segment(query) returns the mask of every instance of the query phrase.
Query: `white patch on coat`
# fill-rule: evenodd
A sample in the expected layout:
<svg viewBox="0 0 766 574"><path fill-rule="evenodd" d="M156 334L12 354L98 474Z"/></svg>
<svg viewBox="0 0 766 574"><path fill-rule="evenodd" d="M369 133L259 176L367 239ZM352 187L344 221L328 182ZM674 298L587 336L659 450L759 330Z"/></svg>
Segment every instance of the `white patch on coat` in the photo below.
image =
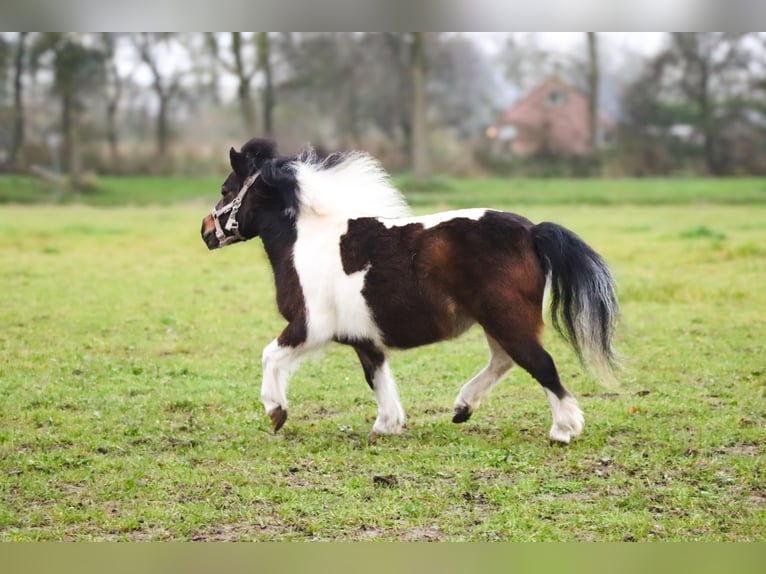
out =
<svg viewBox="0 0 766 574"><path fill-rule="evenodd" d="M307 318L307 345L316 346L337 337L348 339L369 339L378 345L382 345L380 333L362 293L367 269L348 275L343 269L340 253L340 237L347 232L348 220L335 220L310 214L300 214L297 223L297 239L293 249L294 264L303 292Z"/></svg>
<svg viewBox="0 0 766 574"><path fill-rule="evenodd" d="M293 261L303 292L307 317L307 345L312 347L329 341L336 337L348 339L368 339L382 348L382 337L362 293L367 269L347 275L343 269L340 251L340 238L348 231L348 219L377 216L399 218L409 214L409 209L403 197L390 183L388 175L374 158L364 153L352 153L344 157L337 165L327 168L312 152L298 160L294 164L300 208L296 220L297 239L293 249Z"/></svg>
<svg viewBox="0 0 766 574"><path fill-rule="evenodd" d="M471 209L466 209L446 211L420 216L389 218L382 216L378 218L381 223L388 228L405 226L411 224L422 224L426 230L442 223L455 219L465 219L478 220L486 214L489 210L485 208L473 208Z"/></svg>
<svg viewBox="0 0 766 574"><path fill-rule="evenodd" d="M561 443L568 444L572 438L578 436L582 431L584 424L584 416L575 398L570 395L565 396L563 399L559 399L551 390L544 389L550 405L553 418L553 423L549 435L551 440Z"/></svg>

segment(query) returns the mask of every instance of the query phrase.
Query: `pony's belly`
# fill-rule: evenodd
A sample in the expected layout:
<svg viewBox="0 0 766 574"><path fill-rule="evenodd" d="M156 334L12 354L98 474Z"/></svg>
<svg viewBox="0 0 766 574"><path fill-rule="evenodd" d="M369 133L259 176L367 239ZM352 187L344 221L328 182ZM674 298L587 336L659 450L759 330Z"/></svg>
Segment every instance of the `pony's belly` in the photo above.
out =
<svg viewBox="0 0 766 574"><path fill-rule="evenodd" d="M392 348L405 349L422 346L457 337L469 329L476 322L470 315L453 303L439 305L430 301L417 308L409 308L399 312L390 308L386 310L386 315L379 318L373 306L373 314L385 345Z"/></svg>

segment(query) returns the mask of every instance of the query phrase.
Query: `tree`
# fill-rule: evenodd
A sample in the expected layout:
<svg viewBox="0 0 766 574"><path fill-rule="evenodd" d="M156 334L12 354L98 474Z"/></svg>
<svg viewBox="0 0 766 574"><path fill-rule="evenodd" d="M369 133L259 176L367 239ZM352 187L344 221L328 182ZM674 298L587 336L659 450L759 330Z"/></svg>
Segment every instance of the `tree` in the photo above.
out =
<svg viewBox="0 0 766 574"><path fill-rule="evenodd" d="M255 106L252 95L252 81L258 70L256 58L249 53L248 48L252 48L252 36L245 36L240 32L231 32L229 40L229 55L225 55L221 48L221 43L217 34L213 33L207 33L207 43L217 62L229 73L237 77L237 97L242 118L245 125L244 130L248 136L254 134L257 130L257 124L255 110Z"/></svg>
<svg viewBox="0 0 766 574"><path fill-rule="evenodd" d="M549 51L542 48L538 43L538 36L534 34L512 34L507 38L502 57L502 64L507 78L516 92L522 95L534 88L548 75L553 72L555 55Z"/></svg>
<svg viewBox="0 0 766 574"><path fill-rule="evenodd" d="M703 135L703 145L705 161L710 172L719 176L723 171L716 149L716 104L715 97L716 82L722 81L725 74L734 66L738 65L738 48L739 38L733 35L709 33L674 33L670 54L670 61L677 64L682 71L681 88L684 94L697 108L699 125Z"/></svg>
<svg viewBox="0 0 766 574"><path fill-rule="evenodd" d="M670 36L668 46L650 62L643 74L629 92L627 100L634 124L655 127L670 133L674 125L684 124L692 126L699 136L702 158L709 174L722 175L733 167L727 159L726 147L721 138L722 129L740 109L747 92L748 59L743 49L743 34L705 32L701 33L675 33Z"/></svg>
<svg viewBox="0 0 766 574"><path fill-rule="evenodd" d="M14 104L13 121L12 146L10 156L10 162L14 169L18 170L21 166L22 161L20 156L24 145L25 135L25 122L23 73L26 65L26 57L28 32L20 32L17 38L14 59L13 88L13 98Z"/></svg>
<svg viewBox="0 0 766 574"><path fill-rule="evenodd" d="M273 135L274 128L273 124L274 108L275 105L274 94L271 49L271 44L268 32L258 32L257 39L258 69L263 75L264 81L262 101L263 99L263 127L265 135L269 136Z"/></svg>
<svg viewBox="0 0 766 574"><path fill-rule="evenodd" d="M380 82L374 75L380 71L393 82L397 76L391 73L385 61L377 67L367 64L368 57L374 62L379 53L379 47L374 40L381 34L327 33L310 33L278 37L284 79L280 84L280 102L296 112L291 116L297 121L307 124L304 129L321 145L333 147L359 146L366 129L377 122L376 108L380 94L377 90L385 90L388 86ZM394 121L389 113L386 118L388 130Z"/></svg>
<svg viewBox="0 0 766 574"><path fill-rule="evenodd" d="M182 88L182 79L187 71L181 67L175 67L169 70L161 65L162 58L168 49L174 48L179 49L181 45L173 42L174 33L141 33L132 36L136 48L142 61L149 69L152 79L151 87L157 98L158 108L156 116L156 128L155 132L157 153L160 170L167 170L169 145L170 139L169 110L172 102L180 93Z"/></svg>
<svg viewBox="0 0 766 574"><path fill-rule="evenodd" d="M454 34L431 35L429 46L428 97L433 119L463 142L472 142L478 137L483 137L486 127L495 122L498 109L505 103L503 96L507 96L507 84L488 55L474 42L463 33Z"/></svg>
<svg viewBox="0 0 766 574"><path fill-rule="evenodd" d="M106 133L110 156L110 166L113 171L119 171L120 158L119 153L119 135L117 115L124 91L125 83L135 70L132 70L123 76L118 66L116 48L120 37L117 33L101 33L100 38L105 58L105 76L106 82L105 86L106 106Z"/></svg>
<svg viewBox="0 0 766 574"><path fill-rule="evenodd" d="M51 65L53 76L53 91L60 98L61 108L61 128L63 133L66 164L70 177L71 186L77 190L82 189L81 180L82 170L80 149L81 145L81 114L85 107L85 96L100 89L104 81L104 55L102 51L85 43L85 36L73 33L44 33L37 37L32 49L33 68L36 69L39 63L48 56L52 58Z"/></svg>
<svg viewBox="0 0 766 574"><path fill-rule="evenodd" d="M412 124L412 167L414 181L421 182L430 177L430 169L427 115L427 96L426 92L427 78L426 33L420 32L413 32L410 38L411 45L410 58L410 71L412 79L412 100L411 104Z"/></svg>
<svg viewBox="0 0 766 574"><path fill-rule="evenodd" d="M599 69L597 40L596 33L592 32L587 32L588 56L588 104L590 145L591 153L597 153L598 145L598 115Z"/></svg>

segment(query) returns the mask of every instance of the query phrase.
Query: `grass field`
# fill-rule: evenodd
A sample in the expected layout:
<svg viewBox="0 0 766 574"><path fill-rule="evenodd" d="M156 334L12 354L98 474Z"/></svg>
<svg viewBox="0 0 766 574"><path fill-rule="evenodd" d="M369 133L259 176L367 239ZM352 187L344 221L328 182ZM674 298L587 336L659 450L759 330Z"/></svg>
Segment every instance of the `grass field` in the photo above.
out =
<svg viewBox="0 0 766 574"><path fill-rule="evenodd" d="M559 179L463 179L437 176L424 184L413 184L407 176L398 176L393 179L400 188L406 190L410 204L422 211L443 207L461 208L479 205L505 206L562 204L621 205L660 205L706 203L738 205L766 204L766 178L694 179L647 179L631 180ZM64 204L76 203L99 207L165 205L198 200L211 201L220 187L222 179L189 178L179 177L169 178L145 176L141 177L101 177L95 180L93 189L78 194L64 191L59 199ZM0 203L45 204L56 198L56 191L51 184L31 177L0 175Z"/></svg>
<svg viewBox="0 0 766 574"><path fill-rule="evenodd" d="M0 205L0 350L0 540L763 540L766 529L766 363L766 182L759 180L672 182L558 182L586 203L573 204L553 182L503 182L450 182L441 190L412 192L417 212L471 204L506 208L538 221L552 219L574 230L607 258L618 281L623 313L619 344L626 361L618 384L604 388L583 371L570 350L550 328L545 339L566 384L578 398L587 418L584 434L567 448L548 445L549 408L540 387L522 370L514 370L464 426L451 424L451 405L461 385L484 365L487 353L480 332L473 330L459 340L391 356L408 419L405 435L367 442L376 406L352 351L338 347L298 370L290 385L290 418L280 435L272 434L258 398L261 350L284 324L276 311L270 269L257 241L209 253L199 238L199 222L216 197L216 183L207 202L107 208L80 205ZM176 201L197 195L178 190ZM142 199L106 203L148 203ZM142 187L134 197L150 197ZM167 188L188 189L174 181Z"/></svg>

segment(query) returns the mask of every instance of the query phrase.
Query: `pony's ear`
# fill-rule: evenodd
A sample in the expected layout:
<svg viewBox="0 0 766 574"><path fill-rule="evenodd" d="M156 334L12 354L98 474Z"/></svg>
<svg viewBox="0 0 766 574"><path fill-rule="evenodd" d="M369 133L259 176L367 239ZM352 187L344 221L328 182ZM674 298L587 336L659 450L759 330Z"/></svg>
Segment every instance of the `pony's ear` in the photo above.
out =
<svg viewBox="0 0 766 574"><path fill-rule="evenodd" d="M277 147L275 142L269 139L259 138L253 138L241 147L241 152L247 156L252 163L253 169L260 169L264 162L277 156Z"/></svg>
<svg viewBox="0 0 766 574"><path fill-rule="evenodd" d="M241 180L248 176L249 166L249 162L246 154L238 152L232 147L229 152L229 155L231 167L234 172Z"/></svg>
<svg viewBox="0 0 766 574"><path fill-rule="evenodd" d="M263 163L268 160L276 157L276 143L271 140L259 138L253 138L243 145L240 151L238 152L232 148L229 153L232 168L240 179L244 179L262 167Z"/></svg>

